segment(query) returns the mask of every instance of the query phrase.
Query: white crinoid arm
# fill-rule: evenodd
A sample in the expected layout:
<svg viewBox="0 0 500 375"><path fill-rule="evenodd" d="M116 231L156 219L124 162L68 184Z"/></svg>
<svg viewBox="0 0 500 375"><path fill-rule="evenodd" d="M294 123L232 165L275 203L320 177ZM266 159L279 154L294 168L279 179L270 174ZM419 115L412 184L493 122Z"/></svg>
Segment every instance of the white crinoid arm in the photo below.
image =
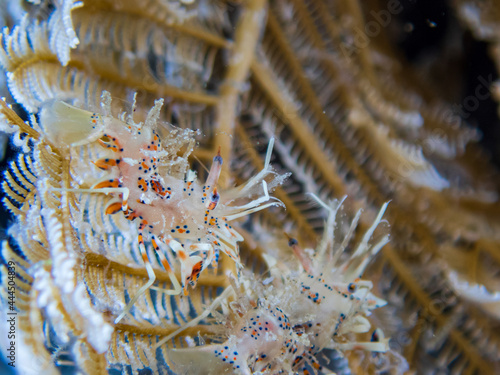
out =
<svg viewBox="0 0 500 375"><path fill-rule="evenodd" d="M60 0L55 2L55 10L52 15L49 22L50 28L51 30L49 40L50 48L57 56L62 65L67 65L70 59L70 50L74 48L79 44L79 40L76 34L71 17L71 12L75 9L83 6L83 2L74 0Z"/></svg>

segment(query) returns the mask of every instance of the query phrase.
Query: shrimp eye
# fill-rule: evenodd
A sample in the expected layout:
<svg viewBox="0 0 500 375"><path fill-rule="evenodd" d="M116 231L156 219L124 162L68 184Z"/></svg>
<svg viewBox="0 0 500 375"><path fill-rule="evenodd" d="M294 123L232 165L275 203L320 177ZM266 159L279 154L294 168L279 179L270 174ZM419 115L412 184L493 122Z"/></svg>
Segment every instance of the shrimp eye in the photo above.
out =
<svg viewBox="0 0 500 375"><path fill-rule="evenodd" d="M357 284L353 283L349 283L347 287L347 291L350 293L352 293L356 292L357 288Z"/></svg>

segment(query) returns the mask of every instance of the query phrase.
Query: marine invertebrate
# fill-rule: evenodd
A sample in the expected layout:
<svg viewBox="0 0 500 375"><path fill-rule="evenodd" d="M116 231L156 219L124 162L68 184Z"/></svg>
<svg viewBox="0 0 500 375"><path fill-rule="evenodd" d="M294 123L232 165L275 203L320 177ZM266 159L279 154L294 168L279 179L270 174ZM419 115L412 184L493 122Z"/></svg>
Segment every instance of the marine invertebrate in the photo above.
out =
<svg viewBox="0 0 500 375"><path fill-rule="evenodd" d="M213 343L184 349L170 349L169 354L175 370L181 373L201 373L205 361L209 361L213 371L222 371L228 367L241 374L298 372L302 373L323 373L319 360L321 352L325 349L335 349L342 353L356 348L376 352L385 352L389 350L388 341L380 330L374 333L370 342L357 341L355 336L370 331L371 325L366 317L375 309L384 306L386 302L371 294L372 282L361 279L367 265L388 241L387 235L377 239L372 239L375 230L381 220L387 206L383 206L373 223L359 241L353 241L352 234L358 223L360 212L354 217L345 234L339 239L334 240L334 227L340 223L336 216L342 202L334 201L328 205L318 200L329 212L323 236L314 250L307 252L300 248L295 239L290 239L289 243L302 267L288 269L280 258L265 256L271 267L269 279L265 282L252 280L247 273L238 284L236 280L204 314L165 338L159 345L164 343L187 328L196 325L212 313L222 326L202 338ZM353 252L344 258L347 246ZM228 298L232 293L235 297L233 302ZM400 370L406 366L400 363ZM220 311L220 305L226 306Z"/></svg>
<svg viewBox="0 0 500 375"><path fill-rule="evenodd" d="M162 101L158 101L144 122L135 123L131 115L121 114L126 122L116 119L110 115L104 116L76 108L58 101L46 104L41 110L40 125L48 141L61 148L72 147L98 142L107 152L103 153L95 152L94 166L104 171L116 169L115 173L95 179L90 188L80 187L63 190L67 192L100 193L111 194L117 197L106 203L104 213L112 215L122 212L127 220L137 221L139 248L150 278L147 284L134 296L125 310L115 321L118 322L147 288L154 283L155 277L144 243L146 234L172 282L173 290L164 291L169 294L180 294L181 289L171 265L173 254L181 264L181 283L186 296L188 285L195 286L201 272L210 265L217 266L220 250L241 267L237 242L243 239L230 225L230 221L271 206L282 205L278 199L269 196L269 191L282 183L286 175L278 177L269 164L272 150L272 139L263 170L244 184L228 190L216 189L223 162L220 152L216 155L204 185L196 182L196 173L188 169L186 159L194 145L189 133L172 129L163 143L161 134L169 131L157 123ZM81 168L70 161L73 181L88 181L87 170L82 176L78 172ZM103 113L111 113L111 99L108 93L104 93ZM177 154L183 148L187 149L180 158ZM173 253L168 256L167 245Z"/></svg>

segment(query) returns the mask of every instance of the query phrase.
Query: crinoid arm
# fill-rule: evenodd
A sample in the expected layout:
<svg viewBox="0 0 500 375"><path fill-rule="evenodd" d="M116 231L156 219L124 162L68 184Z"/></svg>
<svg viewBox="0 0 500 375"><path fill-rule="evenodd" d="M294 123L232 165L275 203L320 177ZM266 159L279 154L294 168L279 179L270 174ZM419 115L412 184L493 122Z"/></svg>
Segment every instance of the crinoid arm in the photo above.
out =
<svg viewBox="0 0 500 375"><path fill-rule="evenodd" d="M185 324L161 340L156 344L156 347L160 347L169 341L177 336L182 332L191 327L195 326L200 322L209 316L223 303L232 295L235 294L234 287L230 285L216 298L213 301L199 316Z"/></svg>

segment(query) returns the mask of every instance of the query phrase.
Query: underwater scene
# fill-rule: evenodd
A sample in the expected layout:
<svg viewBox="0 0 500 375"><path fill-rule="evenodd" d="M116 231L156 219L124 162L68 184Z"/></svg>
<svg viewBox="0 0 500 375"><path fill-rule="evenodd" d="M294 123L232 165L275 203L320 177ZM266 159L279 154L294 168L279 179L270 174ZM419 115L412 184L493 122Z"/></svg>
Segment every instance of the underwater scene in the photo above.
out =
<svg viewBox="0 0 500 375"><path fill-rule="evenodd" d="M0 0L0 134L1 204L0 219L0 374L67 374L140 375L167 374L377 374L500 374L500 2L485 0Z"/></svg>

